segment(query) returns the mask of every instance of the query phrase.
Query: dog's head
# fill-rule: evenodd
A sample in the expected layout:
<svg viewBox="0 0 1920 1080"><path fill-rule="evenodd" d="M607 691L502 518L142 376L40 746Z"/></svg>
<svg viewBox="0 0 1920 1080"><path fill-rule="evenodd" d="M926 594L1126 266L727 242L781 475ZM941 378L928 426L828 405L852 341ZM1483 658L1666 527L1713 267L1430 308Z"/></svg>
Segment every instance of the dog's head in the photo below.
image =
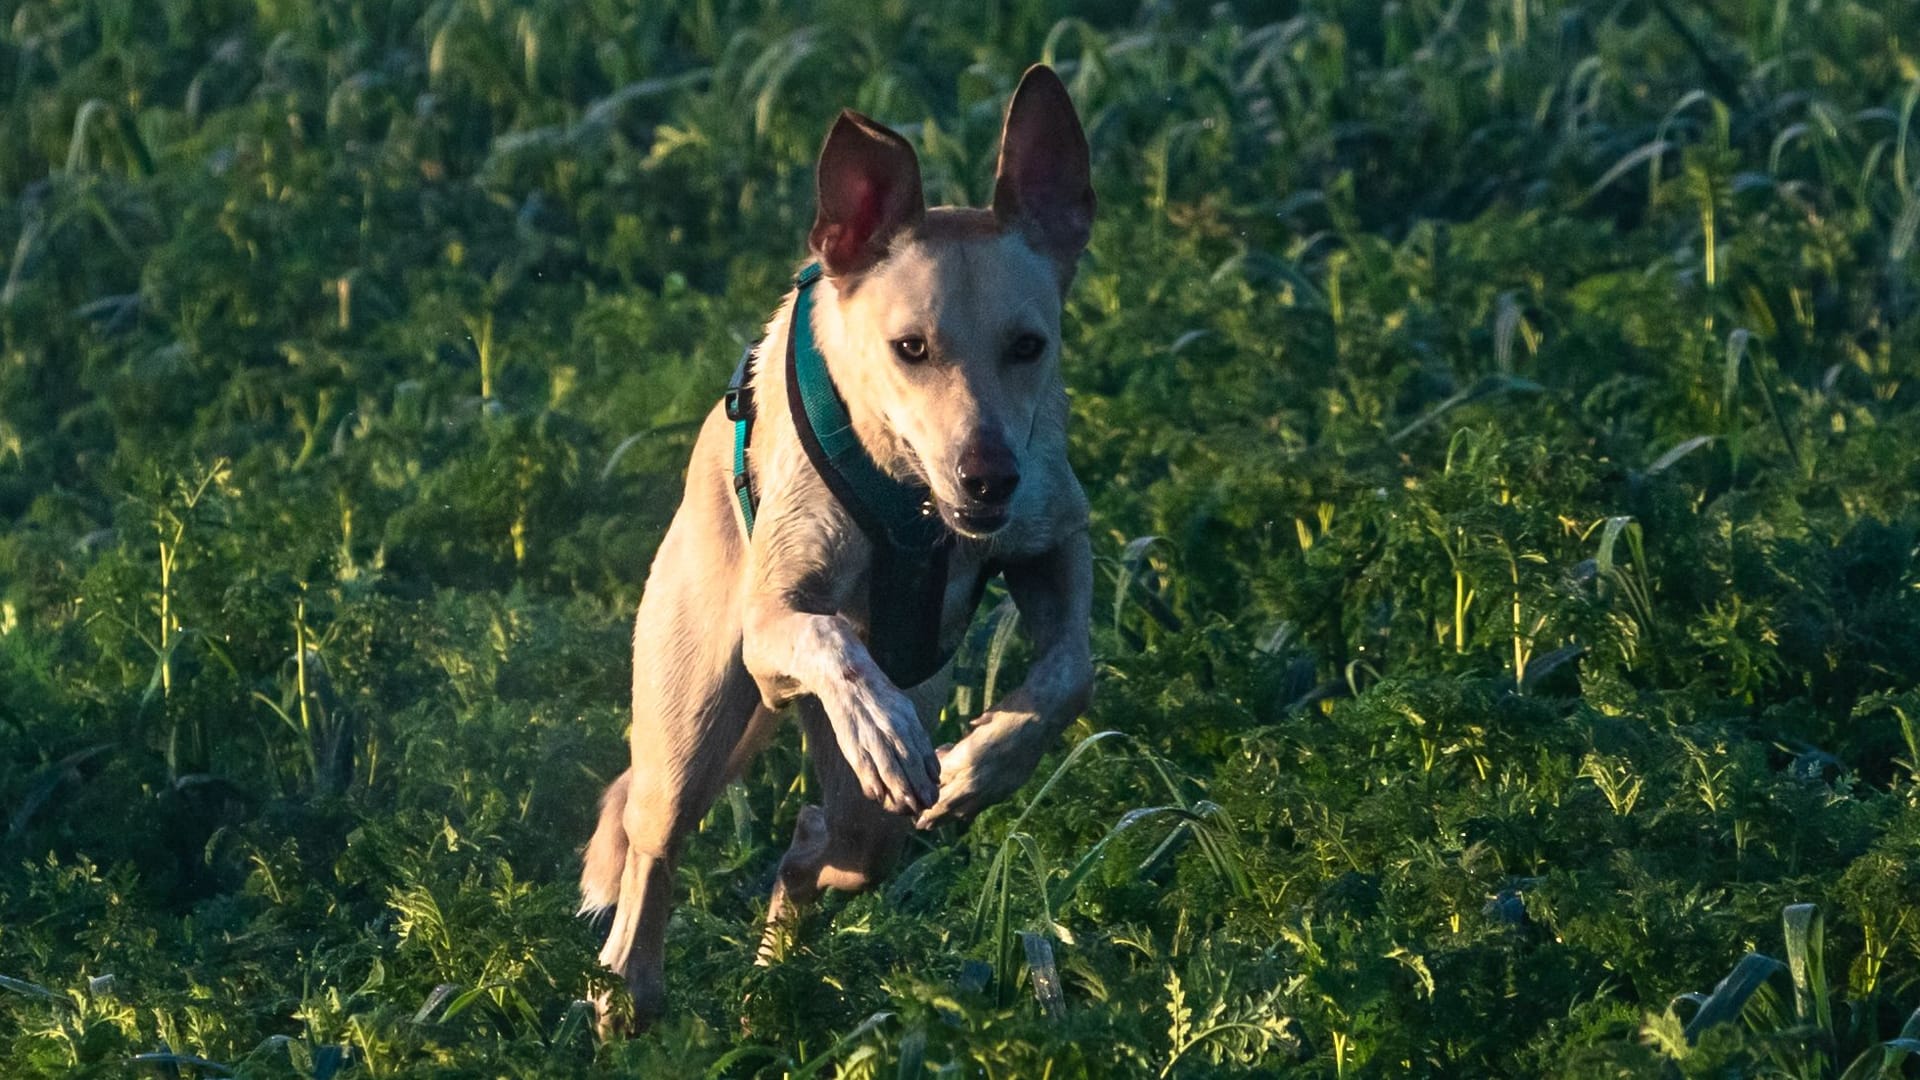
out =
<svg viewBox="0 0 1920 1080"><path fill-rule="evenodd" d="M991 536L1021 512L1021 473L1035 454L1062 452L1065 399L1059 364L1061 304L1091 227L1095 207L1087 143L1064 84L1048 67L1029 69L1008 106L991 209L925 208L917 156L902 136L856 113L842 113L826 140L818 165L818 215L809 240L831 283L816 324L863 438L892 469L921 474L948 526L971 538Z"/></svg>

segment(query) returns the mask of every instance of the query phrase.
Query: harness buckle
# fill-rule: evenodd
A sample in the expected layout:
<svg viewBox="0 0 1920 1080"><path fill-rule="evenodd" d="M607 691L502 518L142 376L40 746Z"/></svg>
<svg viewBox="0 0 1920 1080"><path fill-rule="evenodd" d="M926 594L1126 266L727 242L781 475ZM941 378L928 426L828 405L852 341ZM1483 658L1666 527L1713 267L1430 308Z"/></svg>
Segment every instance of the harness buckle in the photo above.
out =
<svg viewBox="0 0 1920 1080"><path fill-rule="evenodd" d="M725 414L728 420L736 423L752 419L754 412L752 389L748 379L748 369L758 341L745 348L723 398Z"/></svg>

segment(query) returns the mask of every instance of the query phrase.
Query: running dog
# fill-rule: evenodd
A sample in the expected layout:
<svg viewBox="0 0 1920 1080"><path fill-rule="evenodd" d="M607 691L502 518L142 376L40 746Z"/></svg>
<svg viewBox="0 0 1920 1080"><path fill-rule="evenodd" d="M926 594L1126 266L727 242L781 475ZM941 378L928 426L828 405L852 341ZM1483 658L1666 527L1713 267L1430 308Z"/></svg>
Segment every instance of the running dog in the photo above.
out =
<svg viewBox="0 0 1920 1080"><path fill-rule="evenodd" d="M663 960L676 856L718 795L768 739L786 706L796 704L819 783L820 804L804 807L772 893L762 963L776 954L779 929L825 889L870 888L895 862L912 829L967 819L1022 787L1051 743L1089 704L1093 680L1089 633L1092 575L1086 498L1066 459L1068 407L1060 360L1062 304L1095 216L1088 147L1066 87L1047 66L1027 71L1006 110L991 208L925 207L917 154L899 134L850 110L839 115L820 152L810 259L696 441L681 504L661 544L637 612L633 651L631 765L607 790L581 873L582 912L614 911L600 961L625 977L640 1027L664 1010ZM1003 577L1035 654L1026 682L982 714L958 743L935 749L929 736L950 690L949 660L992 575ZM601 1001L602 1030L620 1026Z"/></svg>

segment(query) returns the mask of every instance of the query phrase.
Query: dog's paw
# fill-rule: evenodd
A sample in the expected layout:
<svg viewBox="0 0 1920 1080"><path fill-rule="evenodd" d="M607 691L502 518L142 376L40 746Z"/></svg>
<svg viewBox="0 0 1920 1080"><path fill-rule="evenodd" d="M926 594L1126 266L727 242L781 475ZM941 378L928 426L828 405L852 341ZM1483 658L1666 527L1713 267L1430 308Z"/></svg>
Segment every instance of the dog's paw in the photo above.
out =
<svg viewBox="0 0 1920 1080"><path fill-rule="evenodd" d="M654 980L642 979L622 987L617 982L592 988L586 997L592 1008L596 1033L602 1041L633 1037L645 1032L666 1014L666 998L664 985Z"/></svg>
<svg viewBox="0 0 1920 1080"><path fill-rule="evenodd" d="M1028 780L1042 751L1032 738L1032 728L1023 718L988 712L976 721L973 730L957 744L939 749L941 777L939 799L916 818L916 828L927 829L946 822L966 822L984 809L1011 796Z"/></svg>
<svg viewBox="0 0 1920 1080"><path fill-rule="evenodd" d="M915 816L938 801L940 786L940 764L910 699L898 689L882 680L850 680L839 701L824 702L841 752L857 778L866 797L893 813Z"/></svg>

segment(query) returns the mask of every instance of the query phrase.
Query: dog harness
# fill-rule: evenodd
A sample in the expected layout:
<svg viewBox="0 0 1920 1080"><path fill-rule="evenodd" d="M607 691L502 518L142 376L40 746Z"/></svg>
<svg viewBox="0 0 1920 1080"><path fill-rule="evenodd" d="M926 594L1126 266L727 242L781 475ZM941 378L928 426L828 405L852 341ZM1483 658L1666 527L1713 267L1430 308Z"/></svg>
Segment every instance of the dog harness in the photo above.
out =
<svg viewBox="0 0 1920 1080"><path fill-rule="evenodd" d="M938 516L927 486L906 483L884 472L862 446L812 333L813 287L823 275L818 263L810 263L798 274L785 358L788 409L809 460L834 497L852 517L874 547L868 606L868 649L881 669L898 687L913 687L936 674L951 656L940 644L940 625L954 536ZM746 349L725 396L726 415L734 423L733 486L748 536L754 530L757 506L747 455L756 408L749 370L757 344Z"/></svg>

